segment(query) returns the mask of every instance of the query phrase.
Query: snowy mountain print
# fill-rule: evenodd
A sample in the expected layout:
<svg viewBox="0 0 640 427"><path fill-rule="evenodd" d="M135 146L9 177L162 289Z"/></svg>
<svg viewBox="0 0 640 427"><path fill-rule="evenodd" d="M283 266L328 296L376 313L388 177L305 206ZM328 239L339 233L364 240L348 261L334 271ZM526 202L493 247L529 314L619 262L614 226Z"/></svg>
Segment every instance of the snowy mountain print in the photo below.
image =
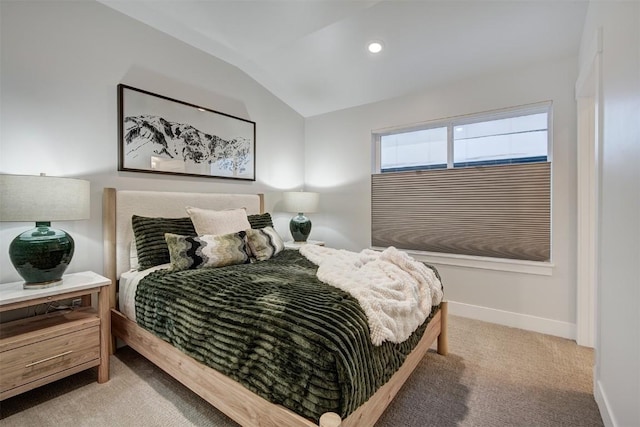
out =
<svg viewBox="0 0 640 427"><path fill-rule="evenodd" d="M136 163L136 159L147 162L151 158L158 159L167 163L181 163L183 168L188 169L195 164L225 171L234 176L246 173L251 161L251 140L243 137L228 139L206 133L188 124L171 122L159 116L147 115L138 115L124 117L124 129L125 155L129 162Z"/></svg>

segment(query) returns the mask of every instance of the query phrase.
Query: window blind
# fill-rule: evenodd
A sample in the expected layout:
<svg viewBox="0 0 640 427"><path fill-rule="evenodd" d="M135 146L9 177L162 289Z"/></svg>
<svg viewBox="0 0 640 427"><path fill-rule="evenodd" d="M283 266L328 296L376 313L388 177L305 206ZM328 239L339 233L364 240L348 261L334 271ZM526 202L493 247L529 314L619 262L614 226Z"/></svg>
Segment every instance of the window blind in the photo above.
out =
<svg viewBox="0 0 640 427"><path fill-rule="evenodd" d="M382 247L394 246L403 249L536 261L550 261L550 163L541 163L445 169L377 174L372 175L372 245Z"/></svg>

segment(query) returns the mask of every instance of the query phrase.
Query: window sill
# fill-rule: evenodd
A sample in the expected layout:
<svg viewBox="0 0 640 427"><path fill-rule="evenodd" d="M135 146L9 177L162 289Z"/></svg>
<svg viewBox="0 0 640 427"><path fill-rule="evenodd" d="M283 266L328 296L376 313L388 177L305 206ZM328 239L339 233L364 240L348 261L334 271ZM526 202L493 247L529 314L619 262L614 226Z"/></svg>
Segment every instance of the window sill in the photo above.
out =
<svg viewBox="0 0 640 427"><path fill-rule="evenodd" d="M551 276L553 272L554 264L550 262L544 262L517 260L497 258L450 254L411 250L403 250L419 261L435 264L481 269L538 275ZM372 247L372 249L379 250L383 250L386 248L378 247Z"/></svg>

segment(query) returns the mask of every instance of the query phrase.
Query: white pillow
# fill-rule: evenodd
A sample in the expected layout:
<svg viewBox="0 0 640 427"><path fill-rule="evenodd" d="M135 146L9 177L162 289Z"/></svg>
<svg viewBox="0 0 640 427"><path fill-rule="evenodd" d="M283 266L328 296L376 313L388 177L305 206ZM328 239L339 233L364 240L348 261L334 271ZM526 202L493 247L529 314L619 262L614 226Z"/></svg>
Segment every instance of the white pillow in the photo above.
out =
<svg viewBox="0 0 640 427"><path fill-rule="evenodd" d="M198 235L223 235L242 231L252 228L248 220L246 210L242 208L238 209L232 209L220 211L209 210L188 206L187 205L186 210L193 223L195 229Z"/></svg>
<svg viewBox="0 0 640 427"><path fill-rule="evenodd" d="M130 244L130 252L129 256L130 262L130 269L137 270L139 269L139 264L138 259L137 248L135 239L133 239Z"/></svg>

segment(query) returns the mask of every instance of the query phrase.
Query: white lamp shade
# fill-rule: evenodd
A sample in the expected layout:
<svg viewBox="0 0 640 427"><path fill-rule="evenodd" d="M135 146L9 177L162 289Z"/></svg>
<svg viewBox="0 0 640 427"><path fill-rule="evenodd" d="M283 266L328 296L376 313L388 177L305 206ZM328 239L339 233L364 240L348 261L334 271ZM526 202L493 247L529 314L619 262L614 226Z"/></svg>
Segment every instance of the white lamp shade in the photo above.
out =
<svg viewBox="0 0 640 427"><path fill-rule="evenodd" d="M15 175L0 175L0 221L30 222L43 221L80 220L90 218L90 181L68 178L41 176Z"/></svg>
<svg viewBox="0 0 640 427"><path fill-rule="evenodd" d="M300 191L296 192L284 192L283 195L285 209L287 212L304 213L312 213L317 211L319 202L319 194L314 192L305 192Z"/></svg>

